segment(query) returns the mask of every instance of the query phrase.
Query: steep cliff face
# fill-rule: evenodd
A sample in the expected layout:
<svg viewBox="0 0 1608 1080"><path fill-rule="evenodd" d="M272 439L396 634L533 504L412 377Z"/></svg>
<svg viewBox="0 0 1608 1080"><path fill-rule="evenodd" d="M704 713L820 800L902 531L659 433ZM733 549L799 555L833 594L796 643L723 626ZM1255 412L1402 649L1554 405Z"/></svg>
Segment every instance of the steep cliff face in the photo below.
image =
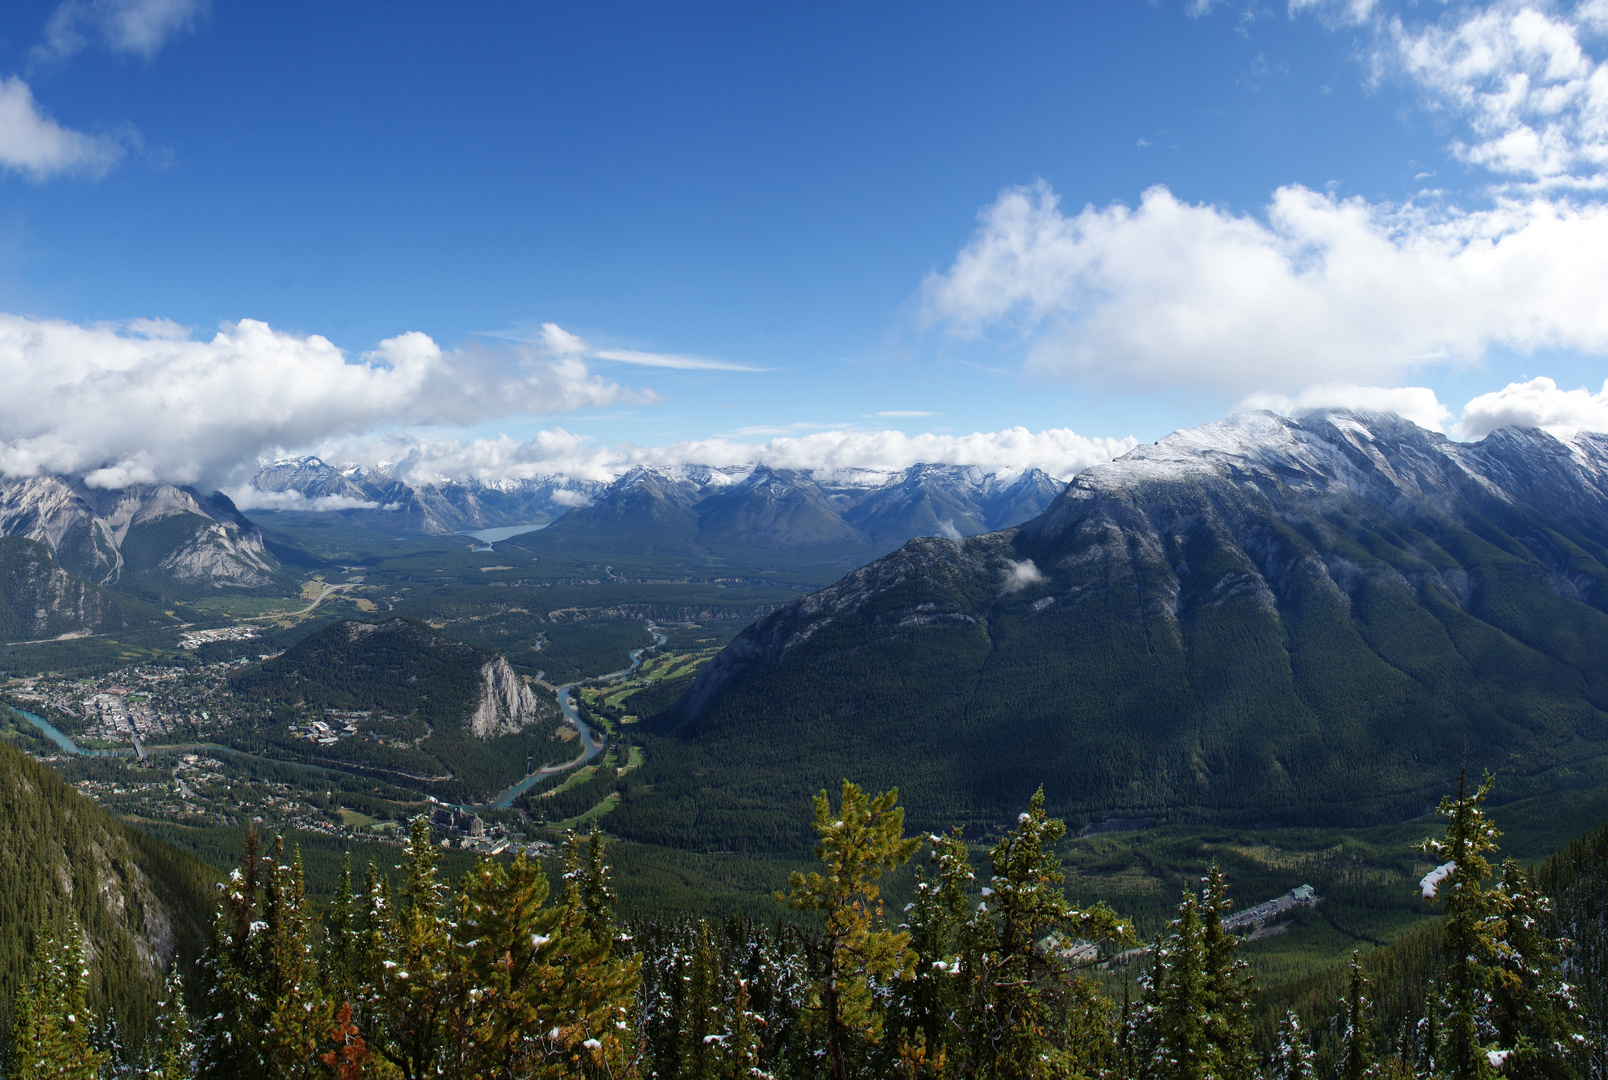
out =
<svg viewBox="0 0 1608 1080"><path fill-rule="evenodd" d="M199 861L120 823L69 787L49 769L0 742L0 892L4 913L0 935L0 1003L11 1002L26 966L24 958L34 933L47 919L60 925L70 912L86 935L93 1005L103 1017L110 1005L126 1034L139 1039L151 1019L152 1007L161 979L176 956L194 960L202 948L210 918L214 872Z"/></svg>
<svg viewBox="0 0 1608 1080"><path fill-rule="evenodd" d="M64 571L54 560L47 544L21 537L0 537L0 636L7 640L34 640L123 628L129 625L130 616L124 605L92 585Z"/></svg>
<svg viewBox="0 0 1608 1080"><path fill-rule="evenodd" d="M480 698L469 720L471 733L482 740L505 734L515 734L529 726L550 718L552 706L544 703L513 670L504 657L498 656L482 665Z"/></svg>
<svg viewBox="0 0 1608 1080"><path fill-rule="evenodd" d="M131 580L144 579L205 586L254 588L270 584L276 567L259 531L223 494L203 496L193 489L169 484L138 485L114 490L92 488L73 477L37 476L25 478L0 478L0 536L17 536L47 544L64 567L98 584L127 586Z"/></svg>

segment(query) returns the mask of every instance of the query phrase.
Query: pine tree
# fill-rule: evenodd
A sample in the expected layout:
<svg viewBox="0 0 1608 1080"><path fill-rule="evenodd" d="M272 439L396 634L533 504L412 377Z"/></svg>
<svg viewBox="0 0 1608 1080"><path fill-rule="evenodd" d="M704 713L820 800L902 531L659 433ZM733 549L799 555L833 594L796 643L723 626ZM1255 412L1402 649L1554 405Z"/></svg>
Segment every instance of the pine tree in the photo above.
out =
<svg viewBox="0 0 1608 1080"><path fill-rule="evenodd" d="M10 1080L33 1080L42 1076L67 1080L95 1080L108 1055L94 1045L95 1023L88 1007L89 968L84 959L82 935L76 920L70 920L60 934L48 926L39 933L31 963L31 977L18 993L13 1008L13 1029L8 1065Z"/></svg>
<svg viewBox="0 0 1608 1080"><path fill-rule="evenodd" d="M1224 919L1233 906L1228 898L1226 879L1215 863L1208 872L1201 894L1201 939L1204 991L1206 1038L1213 1048L1214 1068L1223 1076L1250 1076L1254 1071L1255 1053L1252 1043L1250 1004L1252 982L1246 962L1235 957L1238 940L1224 927Z"/></svg>
<svg viewBox="0 0 1608 1080"><path fill-rule="evenodd" d="M151 1061L145 1074L157 1080L189 1080L195 1073L196 1048L191 1033L191 1024L184 1000L182 973L176 958L162 988L162 995L157 1004Z"/></svg>
<svg viewBox="0 0 1608 1080"><path fill-rule="evenodd" d="M1279 1025L1272 1057L1269 1080L1313 1080L1313 1055L1294 1010L1287 1010Z"/></svg>
<svg viewBox="0 0 1608 1080"><path fill-rule="evenodd" d="M1494 1034L1487 1009L1500 940L1505 932L1505 898L1499 889L1486 884L1492 870L1486 854L1494 849L1501 835L1484 812L1484 803L1495 779L1488 773L1476 790L1470 790L1465 769L1459 773L1457 794L1442 799L1437 813L1447 822L1444 839L1426 839L1419 848L1443 863L1422 881L1425 897L1442 902L1444 914L1443 950L1446 960L1446 991L1437 1058L1441 1067L1456 1080L1480 1080L1493 1075L1501 1052L1490 1040Z"/></svg>
<svg viewBox="0 0 1608 1080"><path fill-rule="evenodd" d="M1555 1080L1576 1076L1573 1060L1585 1049L1586 1041L1579 1028L1574 990L1564 979L1562 958L1570 944L1567 939L1550 936L1544 929L1552 914L1552 901L1539 891L1530 875L1511 858L1503 862L1499 888L1505 900L1504 938L1497 942L1498 962L1492 989L1492 1009L1503 1076Z"/></svg>
<svg viewBox="0 0 1608 1080"><path fill-rule="evenodd" d="M846 1080L851 1074L851 1043L877 1044L884 1020L873 994L873 982L888 982L907 974L915 959L908 949L909 932L877 929L883 913L876 881L886 872L906 863L920 843L919 838L903 838L903 810L897 806L896 788L870 799L857 786L845 779L836 812L824 789L815 798L816 855L827 867L826 873L791 873L788 892L775 897L793 909L819 915L824 925L821 941L814 950L812 1010L824 1029L827 1066L832 1080Z"/></svg>
<svg viewBox="0 0 1608 1080"><path fill-rule="evenodd" d="M1147 995L1138 1017L1134 1037L1139 1061L1139 1075L1146 1080L1204 1080L1216 1076L1214 1055L1207 1034L1205 1018L1207 996L1202 926L1197 898L1189 893L1181 903L1165 937L1158 940L1153 950L1153 966L1141 979Z"/></svg>
<svg viewBox="0 0 1608 1080"><path fill-rule="evenodd" d="M911 947L916 956L913 978L896 983L889 1019L898 1042L919 1046L923 1068L938 1057L952 1055L959 1044L955 1014L963 998L960 955L968 904L967 890L975 878L960 828L946 836L932 835L927 838L932 847L928 865L916 871L915 900L906 908Z"/></svg>
<svg viewBox="0 0 1608 1080"><path fill-rule="evenodd" d="M406 1080L420 1080L437 1075L438 1064L445 1050L447 1021L451 1003L453 955L435 862L436 852L428 819L420 814L411 825L401 901L390 905L383 886L377 885L367 950L363 966L366 974L365 1008L368 1048L394 1065Z"/></svg>
<svg viewBox="0 0 1608 1080"><path fill-rule="evenodd" d="M1092 962L1091 943L1130 940L1131 933L1104 904L1085 911L1074 910L1066 899L1054 846L1065 834L1064 822L1046 817L1041 787L1016 825L990 851L993 873L970 930L977 945L973 960L972 1065L978 1075L1013 1080L1067 1075L1090 1050L1089 1041L1110 1042L1108 1037L1090 1032L1089 1012L1098 997L1075 983L1073 955ZM1069 1027L1076 1030L1077 1040L1068 1039Z"/></svg>
<svg viewBox="0 0 1608 1080"><path fill-rule="evenodd" d="M1358 953L1354 951L1350 961L1348 991L1345 999L1341 1027L1343 1055L1340 1065L1341 1080L1365 1080L1376 1075L1377 1063L1376 1059L1373 1006L1368 997L1369 984L1362 970Z"/></svg>

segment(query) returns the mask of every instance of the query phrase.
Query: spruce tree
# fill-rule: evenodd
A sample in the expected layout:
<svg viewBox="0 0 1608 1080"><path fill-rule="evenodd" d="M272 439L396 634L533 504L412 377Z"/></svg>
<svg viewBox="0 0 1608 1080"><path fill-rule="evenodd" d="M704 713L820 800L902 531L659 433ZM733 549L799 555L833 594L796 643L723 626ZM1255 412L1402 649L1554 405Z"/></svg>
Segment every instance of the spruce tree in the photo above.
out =
<svg viewBox="0 0 1608 1080"><path fill-rule="evenodd" d="M1065 834L1064 823L1045 814L1043 789L1039 788L1014 827L990 851L993 873L970 930L977 945L972 964L971 1066L979 1076L1015 1080L1065 1075L1079 1066L1091 1040L1087 1012L1099 998L1076 984L1074 969L1095 959L1093 948L1103 941L1128 942L1132 933L1103 904L1079 912L1066 899L1055 845ZM1076 1029L1076 1040L1068 1039L1069 1028ZM1103 1034L1092 1038L1109 1043Z"/></svg>
<svg viewBox="0 0 1608 1080"><path fill-rule="evenodd" d="M157 1080L188 1080L195 1075L196 1046L192 1037L190 1020L184 999L182 974L176 956L158 999L152 1044L151 1061L145 1074Z"/></svg>
<svg viewBox="0 0 1608 1080"><path fill-rule="evenodd" d="M1504 937L1498 943L1498 960L1492 991L1492 1014L1496 1027L1502 1076L1541 1080L1563 1080L1577 1075L1574 1062L1588 1042L1579 1029L1574 988L1565 981L1562 959L1570 944L1568 939L1551 936L1545 928L1552 920L1553 900L1541 893L1531 876L1509 857L1502 865L1499 888L1505 900Z"/></svg>
<svg viewBox="0 0 1608 1080"><path fill-rule="evenodd" d="M699 920L694 944L679 972L684 992L679 1028L677 1080L715 1080L722 1057L726 1011L722 993L722 968L720 952L713 933L706 920Z"/></svg>
<svg viewBox="0 0 1608 1080"><path fill-rule="evenodd" d="M1340 1080L1365 1080L1376 1075L1377 1065L1375 1042L1373 1004L1368 996L1369 984L1363 972L1358 953L1354 951L1350 960L1348 989L1343 1005L1344 1010L1341 1020L1342 1058L1340 1065Z"/></svg>
<svg viewBox="0 0 1608 1080"><path fill-rule="evenodd" d="M389 1061L406 1080L420 1080L437 1075L438 1064L444 1052L450 1000L453 958L436 865L436 851L429 822L420 814L411 825L402 891L398 903L389 903L382 885L377 890L385 911L375 910L364 966L367 978L364 1015L368 1049Z"/></svg>
<svg viewBox="0 0 1608 1080"><path fill-rule="evenodd" d="M242 865L231 872L223 886L210 941L200 967L203 1006L197 1026L198 1074L205 1080L262 1075L266 1069L260 1036L262 1029L262 999L258 989L258 938L266 924L258 919L261 865L259 837L254 827L248 830Z"/></svg>
<svg viewBox="0 0 1608 1080"><path fill-rule="evenodd" d="M898 1041L919 1049L923 1065L954 1054L960 1037L955 1015L964 997L960 957L968 904L967 890L975 878L960 828L945 836L933 835L927 838L932 847L928 866L917 869L914 901L906 908L910 945L917 958L912 979L897 982L889 1017Z"/></svg>
<svg viewBox="0 0 1608 1080"><path fill-rule="evenodd" d="M1146 992L1134 1035L1142 1080L1207 1080L1217 1075L1215 1056L1208 1038L1205 1020L1207 996L1202 926L1197 898L1189 893L1180 905L1166 935L1154 944L1152 967L1140 981Z"/></svg>
<svg viewBox="0 0 1608 1080"><path fill-rule="evenodd" d="M877 880L886 872L906 863L920 843L919 838L903 838L903 809L898 807L896 788L870 799L857 785L844 780L838 808L834 811L826 791L821 791L814 800L817 857L826 865L826 872L791 873L788 892L775 897L793 909L818 915L823 924L821 940L813 951L811 1012L824 1030L826 1064L832 1080L845 1080L857 1070L851 1064L852 1044L876 1044L880 1039L884 1018L874 998L873 985L906 976L915 958L909 950L909 932L878 928L883 914Z"/></svg>
<svg viewBox="0 0 1608 1080"><path fill-rule="evenodd" d="M1442 863L1420 883L1425 897L1441 903L1444 911L1443 951L1446 961L1446 988L1437 1061L1453 1080L1482 1080L1493 1075L1502 1054L1494 1042L1488 1007L1500 940L1505 932L1505 898L1499 888L1486 884L1492 870L1486 855L1495 848L1500 835L1485 813L1484 803L1495 779L1488 773L1477 789L1470 790L1465 769L1459 773L1457 794L1443 798L1437 812L1446 822L1445 838L1425 840L1419 848Z"/></svg>
<svg viewBox="0 0 1608 1080"><path fill-rule="evenodd" d="M1313 1080L1313 1054L1294 1010L1287 1010L1279 1025L1268 1080Z"/></svg>
<svg viewBox="0 0 1608 1080"><path fill-rule="evenodd" d="M256 992L265 1012L260 1036L269 1077L288 1079L304 1077L313 1066L321 1042L332 1025L334 1012L322 988L313 953L313 919L305 896L305 876L298 848L286 863L283 837L276 838L273 861L266 876L263 912L266 928L258 943L263 953L256 960Z"/></svg>
<svg viewBox="0 0 1608 1080"><path fill-rule="evenodd" d="M76 920L71 919L60 933L47 925L37 936L29 980L16 995L8 1070L9 1080L35 1080L42 1077L64 1080L95 1080L109 1056L95 1045L95 1020L88 1007L89 970L84 958L82 935Z"/></svg>
<svg viewBox="0 0 1608 1080"><path fill-rule="evenodd" d="M351 857L348 851L343 856L337 887L326 916L324 962L326 986L331 998L339 1002L351 1001L355 996L359 954L361 950L361 938L359 926L359 906L352 887Z"/></svg>
<svg viewBox="0 0 1608 1080"><path fill-rule="evenodd" d="M1255 1053L1252 1043L1250 1004L1252 982L1246 962L1235 957L1238 940L1224 927L1224 920L1232 906L1228 898L1226 878L1214 863L1205 879L1201 896L1201 934L1206 1036L1213 1049L1215 1068L1223 1076L1249 1076L1254 1071Z"/></svg>

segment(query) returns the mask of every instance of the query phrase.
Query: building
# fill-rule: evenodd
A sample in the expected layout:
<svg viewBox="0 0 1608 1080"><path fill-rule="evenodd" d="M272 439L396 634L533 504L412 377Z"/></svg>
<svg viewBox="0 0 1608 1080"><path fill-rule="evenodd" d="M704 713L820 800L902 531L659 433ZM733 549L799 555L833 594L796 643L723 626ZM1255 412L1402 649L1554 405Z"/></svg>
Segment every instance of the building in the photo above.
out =
<svg viewBox="0 0 1608 1080"><path fill-rule="evenodd" d="M485 835L484 823L477 815L456 807L438 805L431 814L431 822L434 827L450 835L469 838L477 838Z"/></svg>

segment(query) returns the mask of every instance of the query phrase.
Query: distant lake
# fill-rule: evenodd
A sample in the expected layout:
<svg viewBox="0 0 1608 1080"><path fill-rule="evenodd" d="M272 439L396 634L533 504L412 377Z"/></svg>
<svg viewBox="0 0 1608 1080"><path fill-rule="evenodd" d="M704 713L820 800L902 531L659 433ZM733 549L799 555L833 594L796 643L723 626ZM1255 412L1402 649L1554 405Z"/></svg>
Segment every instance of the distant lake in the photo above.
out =
<svg viewBox="0 0 1608 1080"><path fill-rule="evenodd" d="M485 543L491 543L544 528L546 523L531 523L525 524L464 532L457 535L465 535L473 537Z"/></svg>

